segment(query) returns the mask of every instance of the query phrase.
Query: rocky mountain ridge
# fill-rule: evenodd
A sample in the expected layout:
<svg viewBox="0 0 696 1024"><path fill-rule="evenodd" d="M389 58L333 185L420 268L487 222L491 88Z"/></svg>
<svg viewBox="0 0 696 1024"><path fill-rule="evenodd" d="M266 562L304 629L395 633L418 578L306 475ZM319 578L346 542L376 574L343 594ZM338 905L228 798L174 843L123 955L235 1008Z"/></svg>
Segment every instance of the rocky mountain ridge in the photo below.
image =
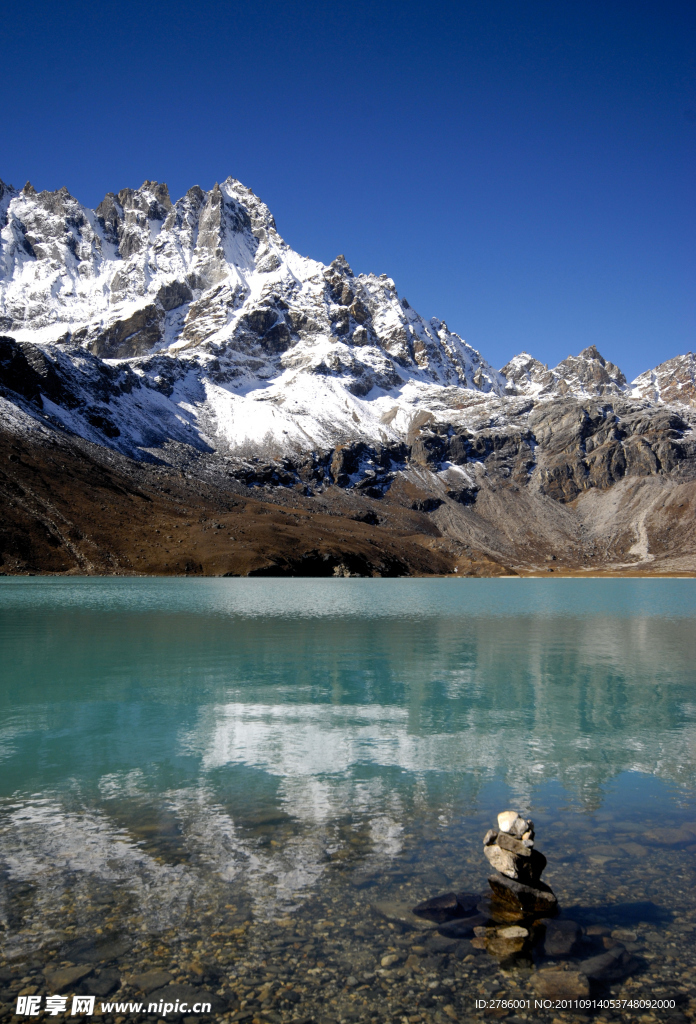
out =
<svg viewBox="0 0 696 1024"><path fill-rule="evenodd" d="M206 481L215 509L234 495L317 511L317 503L344 523L347 516L410 538L429 554L393 566L398 573L416 571L531 571L562 555L568 566L662 566L665 571L692 571L692 532L688 514L661 552L653 506L691 508L690 500L673 503L675 489L691 489L696 469L696 361L690 352L647 372L631 383L592 346L550 369L523 352L498 372L440 320L420 318L386 275L355 275L343 256L327 266L294 253L281 239L267 206L231 177L208 192L195 187L174 204L165 185L154 182L108 195L94 212L82 206L64 189L51 193L0 185L0 391L6 444L44 464L55 444L74 461L117 470L127 491L140 479L157 492L159 473L175 472L192 501L197 482ZM18 515L16 532L0 534L9 572L40 564L44 556L20 555L17 538L34 530L37 514L63 553L70 550L65 533L35 508ZM333 571L349 562L343 538L326 559L309 548L309 565ZM105 571L105 563L71 555L61 571ZM291 552L276 552L268 571L297 571ZM232 544L229 571L259 570ZM6 503L12 501L8 474L0 475ZM360 571L383 571L361 555ZM26 486L21 473L13 472L14 488ZM130 555L124 572L138 569Z"/></svg>

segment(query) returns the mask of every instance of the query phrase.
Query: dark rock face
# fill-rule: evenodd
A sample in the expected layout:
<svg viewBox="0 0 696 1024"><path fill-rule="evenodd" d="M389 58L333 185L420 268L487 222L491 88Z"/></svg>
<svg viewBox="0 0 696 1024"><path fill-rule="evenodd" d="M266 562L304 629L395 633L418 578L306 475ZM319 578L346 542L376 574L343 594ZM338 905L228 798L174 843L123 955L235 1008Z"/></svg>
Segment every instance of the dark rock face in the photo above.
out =
<svg viewBox="0 0 696 1024"><path fill-rule="evenodd" d="M129 317L115 321L105 329L98 331L88 345L89 349L93 354L105 359L123 359L145 354L160 341L162 336L163 310L159 304L154 303L138 309ZM79 343L86 339L89 333L86 328L83 332L76 332L74 340Z"/></svg>
<svg viewBox="0 0 696 1024"><path fill-rule="evenodd" d="M354 319L358 324L363 325L367 322L370 316L369 310L360 299L355 299L350 306L350 313Z"/></svg>
<svg viewBox="0 0 696 1024"><path fill-rule="evenodd" d="M188 281L183 281L175 279L161 286L157 294L157 299L165 312L175 309L192 300L193 294L191 287Z"/></svg>
<svg viewBox="0 0 696 1024"><path fill-rule="evenodd" d="M105 239L118 248L122 232L123 216L123 209L115 193L108 193L95 211L98 223L101 227Z"/></svg>
<svg viewBox="0 0 696 1024"><path fill-rule="evenodd" d="M121 429L118 425L118 403L126 396L136 395L144 387L159 388L162 383L166 389L167 384L136 375L129 366L113 367L88 352L80 352L78 373L74 362L62 349L17 342L11 338L0 338L0 394L12 401L20 400L36 415L40 416L55 429L59 423L53 413L45 412L48 403L69 411L75 422L81 422L87 434L98 436L103 444L112 445L121 437ZM168 431L161 423L154 431L150 423L140 437L155 443L162 443ZM138 451L127 443L126 450L137 457ZM150 366L158 366L154 359Z"/></svg>
<svg viewBox="0 0 696 1024"><path fill-rule="evenodd" d="M411 447L411 460L418 465L426 466L441 463L446 460L448 447L446 438L434 433L422 433L419 437L415 439Z"/></svg>
<svg viewBox="0 0 696 1024"><path fill-rule="evenodd" d="M353 442L337 446L332 455L329 466L331 477L336 485L343 487L353 486L374 497L382 496L385 489L394 478L395 471L404 465L408 455L408 448L404 445L395 444L376 447L362 442Z"/></svg>
<svg viewBox="0 0 696 1024"><path fill-rule="evenodd" d="M60 398L61 394L60 381L53 367L33 345L28 352L11 337L0 337L0 387L5 393L13 392L32 403L38 402L42 393Z"/></svg>
<svg viewBox="0 0 696 1024"><path fill-rule="evenodd" d="M590 489L606 490L625 478L641 478L687 472L691 476L696 475L696 443L687 420L676 411L665 408L648 410L622 400L611 405L569 399L542 403L533 407L526 428L513 419L507 426L475 432L451 428L420 428L411 442L409 461L414 465L438 471L448 464L465 467L478 464L484 467L488 478L500 486L529 486L563 504L571 502ZM474 502L479 487L472 484L449 489L447 497L466 505Z"/></svg>
<svg viewBox="0 0 696 1024"><path fill-rule="evenodd" d="M283 352L289 347L291 340L291 333L287 325L284 321L280 320L275 322L265 333L260 340L261 347L266 351L270 353L279 353Z"/></svg>
<svg viewBox="0 0 696 1024"><path fill-rule="evenodd" d="M648 411L622 401L611 405L571 402L555 402L537 406L531 414L529 422L536 442L541 448L538 458L538 486L542 492L561 502L572 501L582 492L592 488L606 489L627 476L638 477L671 473L680 462L694 457L694 442L684 437L690 426L678 412L665 408Z"/></svg>

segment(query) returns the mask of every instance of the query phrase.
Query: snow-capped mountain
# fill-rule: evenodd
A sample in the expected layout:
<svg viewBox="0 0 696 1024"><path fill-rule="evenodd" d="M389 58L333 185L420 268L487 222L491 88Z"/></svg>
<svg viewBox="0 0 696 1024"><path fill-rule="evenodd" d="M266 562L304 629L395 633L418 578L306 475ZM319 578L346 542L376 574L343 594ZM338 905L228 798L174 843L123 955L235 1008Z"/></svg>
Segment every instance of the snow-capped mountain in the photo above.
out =
<svg viewBox="0 0 696 1024"><path fill-rule="evenodd" d="M558 395L570 395L581 398L624 394L628 390L625 376L618 367L604 359L593 345L582 351L577 357L569 356L555 367L551 369L525 352L515 356L501 371L507 381L506 392L510 394L525 394L538 399Z"/></svg>
<svg viewBox="0 0 696 1024"><path fill-rule="evenodd" d="M202 441L222 450L263 443L282 449L322 447L346 436L386 442L405 435L424 406L451 406L460 390L503 395L506 380L440 320L425 321L397 294L394 282L385 275L355 275L342 256L328 267L297 254L284 243L266 206L236 180L230 178L207 193L195 187L173 205L165 185L146 181L141 188L107 195L95 212L82 207L66 190L36 193L29 183L20 193L0 183L0 329L17 340L43 344L59 360L61 348L88 373L88 354L111 363L125 360L147 388L109 401L108 419L117 418L124 447L148 446L148 419L165 415L158 391ZM73 410L66 425L88 437L94 434Z"/></svg>
<svg viewBox="0 0 696 1024"><path fill-rule="evenodd" d="M673 572L696 564L693 518L676 511L696 500L696 361L691 353L669 361L629 382L593 345L550 369L524 352L498 371L436 317L427 322L401 297L387 275L355 274L341 255L329 267L296 253L281 239L268 208L240 182L230 178L206 192L196 186L173 204L165 185L154 182L108 194L95 211L84 207L65 190L37 193L29 183L20 192L0 182L0 439L13 475L0 475L6 525L0 528L0 555L19 572L39 563L64 571L112 571L115 547L123 546L126 571L319 572L344 568L347 549L360 572L498 571L501 565L530 568L555 550L576 566L613 559L629 565L670 557ZM172 493L180 488L181 516L203 506L232 514L235 494L292 506L298 518L327 514L344 539L319 550L312 525L292 539L282 517L253 551L236 541L225 558L205 539L207 555L143 564L143 558L172 558L153 523L170 521ZM130 500L102 537L100 517L109 516L116 493L151 502L140 542L122 528L133 512ZM674 527L673 514L686 531L690 559L679 561L687 543ZM356 535L355 522L369 524L369 537ZM58 516L57 493L65 494Z"/></svg>
<svg viewBox="0 0 696 1024"><path fill-rule="evenodd" d="M630 391L622 372L591 347L550 369L523 352L498 372L440 320L424 321L399 294L388 276L356 275L340 255L329 267L294 252L280 237L268 208L243 184L230 178L206 193L196 186L173 204L166 185L147 181L138 189L109 193L94 212L84 207L65 190L37 193L29 183L20 192L0 182L0 330L15 339L41 345L65 375L72 364L89 400L46 408L70 430L133 455L158 443L164 424L171 437L229 453L257 446L274 453L330 447L347 438L385 444L405 439L429 417L435 422L477 424L482 398L622 395ZM632 392L651 401L689 401L695 393L692 367L663 389L639 377ZM104 364L121 369L119 387L103 393Z"/></svg>
<svg viewBox="0 0 696 1024"><path fill-rule="evenodd" d="M691 353L673 358L642 374L629 384L619 367L603 358L595 346L589 346L577 356L569 356L552 369L524 352L516 356L500 371L507 381L505 392L510 395L527 395L538 400L568 395L579 398L594 398L606 396L623 396L645 400L652 403L674 404L692 407L696 404L696 357Z"/></svg>

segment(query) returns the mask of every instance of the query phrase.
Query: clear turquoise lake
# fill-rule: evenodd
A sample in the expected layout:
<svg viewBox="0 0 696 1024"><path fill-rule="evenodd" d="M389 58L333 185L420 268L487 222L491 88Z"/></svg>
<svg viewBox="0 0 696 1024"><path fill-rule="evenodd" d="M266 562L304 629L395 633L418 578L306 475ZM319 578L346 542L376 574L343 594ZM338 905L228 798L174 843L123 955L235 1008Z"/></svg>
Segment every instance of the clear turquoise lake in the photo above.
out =
<svg viewBox="0 0 696 1024"><path fill-rule="evenodd" d="M592 990L608 1000L665 996L675 1020L688 1018L696 918L696 580L394 580L84 579L0 579L0 1004L8 1015L22 985L46 993L59 966L87 965L93 973L73 983L77 993L113 975L112 992L138 992L133 976L158 969L176 985L217 993L219 1019L259 1021L443 1021L485 1017L475 1000L510 1000L503 1016L544 1019L527 1006L539 958L506 964L479 947L403 924L398 910L449 890L486 893L489 872L480 841L500 810L516 808L535 821L537 844L549 860L544 878L556 891L564 914L597 936L569 957L571 966L621 941L634 959L630 973ZM650 1010L588 1010L605 1019L637 1019Z"/></svg>

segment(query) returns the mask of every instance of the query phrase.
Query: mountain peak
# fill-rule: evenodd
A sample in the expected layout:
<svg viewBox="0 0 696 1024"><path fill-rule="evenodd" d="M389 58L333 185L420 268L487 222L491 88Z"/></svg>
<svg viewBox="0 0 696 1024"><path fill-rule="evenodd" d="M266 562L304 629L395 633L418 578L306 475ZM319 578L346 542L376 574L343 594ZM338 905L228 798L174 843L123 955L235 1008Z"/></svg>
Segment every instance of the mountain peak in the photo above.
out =
<svg viewBox="0 0 696 1024"><path fill-rule="evenodd" d="M597 349L595 345L591 345L580 351L578 358L591 359L599 361L602 365L606 364L604 359Z"/></svg>
<svg viewBox="0 0 696 1024"><path fill-rule="evenodd" d="M595 346L591 345L582 350L578 356L569 356L552 369L535 359L526 352L512 358L501 371L507 381L506 390L508 394L528 395L539 398L552 396L557 393L563 395L571 394L577 397L594 397L623 394L626 389L626 378L618 367L604 359Z"/></svg>
<svg viewBox="0 0 696 1024"><path fill-rule="evenodd" d="M427 321L399 298L393 280L385 274L356 276L342 253L328 267L293 252L279 235L268 207L246 186L230 176L207 192L195 186L173 204L166 184L146 179L139 188L108 193L94 212L83 207L64 190L38 195L27 187L20 197L9 197L0 276L0 315L3 328L26 340L67 344L103 359L162 362L194 371L228 411L221 415L232 443L240 443L257 430L283 444L317 445L334 436L397 437L410 426L415 406L449 387L477 394L503 396L505 379L441 320ZM302 393L307 418L286 414L289 389ZM229 419L232 407L247 412Z"/></svg>

